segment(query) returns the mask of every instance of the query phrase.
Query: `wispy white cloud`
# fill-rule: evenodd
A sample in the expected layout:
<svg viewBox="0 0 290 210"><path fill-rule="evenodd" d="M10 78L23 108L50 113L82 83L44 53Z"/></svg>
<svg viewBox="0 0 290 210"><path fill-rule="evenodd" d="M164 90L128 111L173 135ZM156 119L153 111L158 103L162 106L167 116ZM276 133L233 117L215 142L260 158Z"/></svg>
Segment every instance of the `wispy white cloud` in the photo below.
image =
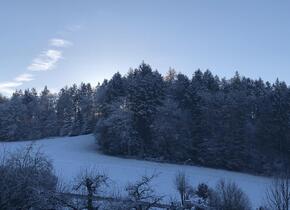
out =
<svg viewBox="0 0 290 210"><path fill-rule="evenodd" d="M58 50L54 50L50 49L41 53L38 57L34 59L32 63L26 68L31 71L47 71L53 69L58 61L62 58L62 52Z"/></svg>
<svg viewBox="0 0 290 210"><path fill-rule="evenodd" d="M34 76L31 74L25 73L23 74L22 74L18 76L14 79L16 82L26 82L34 80Z"/></svg>
<svg viewBox="0 0 290 210"><path fill-rule="evenodd" d="M4 82L0 83L0 88L10 88L17 87L23 84L21 83L23 82Z"/></svg>
<svg viewBox="0 0 290 210"><path fill-rule="evenodd" d="M24 74L21 74L16 77L11 81L5 82L1 82L0 85L0 93L7 95L7 96L12 95L13 92L15 92L15 89L20 86L23 85L24 82L28 82L34 80L34 75L26 73L22 73Z"/></svg>
<svg viewBox="0 0 290 210"><path fill-rule="evenodd" d="M20 82L4 82L0 83L0 92L2 93L11 95L15 90L15 88L22 85L24 83Z"/></svg>
<svg viewBox="0 0 290 210"><path fill-rule="evenodd" d="M68 47L72 45L72 42L62 39L58 38L53 38L55 39L51 39L49 42L51 46L62 48L63 47Z"/></svg>
<svg viewBox="0 0 290 210"><path fill-rule="evenodd" d="M24 73L25 74L21 74L16 77L11 81L5 82L1 82L0 85L0 93L2 93L6 95L12 95L13 92L15 92L15 89L20 86L25 82L31 81L34 80L34 79L32 74Z"/></svg>
<svg viewBox="0 0 290 210"><path fill-rule="evenodd" d="M54 38L50 40L49 39L49 43L50 49L44 51L39 54L32 62L27 68L27 70L32 71L47 71L53 69L56 65L59 60L63 58L62 54L63 54L61 49L60 51L60 48L64 48L73 45L73 43L67 40L62 39L58 38ZM24 84L22 83L28 82L34 80L34 75L30 73L24 73L19 75L12 80L8 82L0 82L0 93L4 93L5 94L10 95L14 92L16 88L22 85ZM74 31L79 30L80 26L76 25L70 28L65 30L69 30Z"/></svg>
<svg viewBox="0 0 290 210"><path fill-rule="evenodd" d="M43 52L33 60L31 64L27 67L28 70L33 71L47 71L53 69L56 65L58 61L62 58L62 51L58 49L49 49ZM62 48L71 46L72 44L73 43L69 41L64 39L56 38L52 38L54 39L49 40L49 43L50 47Z"/></svg>

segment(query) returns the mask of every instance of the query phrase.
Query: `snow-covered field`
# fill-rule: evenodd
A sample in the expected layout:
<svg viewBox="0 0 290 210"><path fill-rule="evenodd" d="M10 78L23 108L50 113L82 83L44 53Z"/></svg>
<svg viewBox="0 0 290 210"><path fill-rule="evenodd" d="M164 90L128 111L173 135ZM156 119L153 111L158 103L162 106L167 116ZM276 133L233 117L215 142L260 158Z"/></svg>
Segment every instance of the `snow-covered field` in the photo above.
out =
<svg viewBox="0 0 290 210"><path fill-rule="evenodd" d="M263 201L265 189L270 184L270 179L251 175L207 168L181 165L160 163L145 161L118 158L104 155L98 152L93 135L84 135L84 136L47 139L35 141L35 146L52 159L56 172L65 182L71 182L79 173L83 168L95 168L106 173L113 182L115 190L118 188L122 189L129 181L133 181L145 174L160 173L154 184L157 192L170 198L178 198L174 189L173 180L176 173L180 170L185 171L194 186L203 181L213 187L219 179L224 178L228 180L235 181L247 194L255 207L260 205ZM27 140L26 142L20 142L0 143L1 152L4 147L6 151L11 151L32 144Z"/></svg>

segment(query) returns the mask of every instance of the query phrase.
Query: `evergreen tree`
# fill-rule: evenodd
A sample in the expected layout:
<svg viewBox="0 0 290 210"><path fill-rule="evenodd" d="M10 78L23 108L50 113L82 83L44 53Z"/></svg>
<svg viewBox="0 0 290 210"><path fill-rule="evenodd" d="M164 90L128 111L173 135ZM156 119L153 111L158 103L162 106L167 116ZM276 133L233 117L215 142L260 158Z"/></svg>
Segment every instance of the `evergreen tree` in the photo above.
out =
<svg viewBox="0 0 290 210"><path fill-rule="evenodd" d="M60 136L63 136L70 135L72 129L74 117L74 113L73 100L71 93L70 95L70 91L67 87L62 89L61 90L59 94L56 108L57 112L57 120L59 131Z"/></svg>
<svg viewBox="0 0 290 210"><path fill-rule="evenodd" d="M191 158L191 154L189 148L190 143L191 139L191 135L189 125L188 113L180 108L178 106L176 102L170 98L166 98L163 103L163 106L159 107L152 126L153 133L152 137L153 141L152 145L156 158L161 158L166 160L177 161L186 161Z"/></svg>
<svg viewBox="0 0 290 210"><path fill-rule="evenodd" d="M22 138L26 139L30 139L39 138L38 132L36 133L35 131L39 131L39 127L37 115L38 110L38 98L36 90L33 88L30 90L28 89L24 91L24 93L22 99L23 108L22 112L23 118L21 122L22 124Z"/></svg>
<svg viewBox="0 0 290 210"><path fill-rule="evenodd" d="M143 63L136 69L132 69L124 76L117 72L110 80L106 80L95 88L88 84L83 83L79 86L75 85L61 89L57 95L51 94L46 86L39 95L35 89L20 90L15 92L9 99L0 95L0 140L5 141L44 138L51 136L66 136L88 134L94 131L99 144L104 152L111 154L127 155L148 157L181 162L190 162L208 166L247 171L260 172L266 172L280 169L290 161L290 89L285 83L278 80L273 84L265 82L261 79L255 80L240 76L238 72L230 79L224 78L220 79L208 70L204 72L197 70L191 79L171 68L164 78L147 64Z"/></svg>
<svg viewBox="0 0 290 210"><path fill-rule="evenodd" d="M140 155L142 156L148 153L150 153L149 148L152 143L151 126L152 122L157 110L157 107L162 104L162 102L164 91L164 84L161 75L156 71L153 72L150 66L144 63L142 63L139 68L129 73L128 78L128 93L127 97L129 109L133 114L133 124L137 132L141 147L140 148Z"/></svg>
<svg viewBox="0 0 290 210"><path fill-rule="evenodd" d="M93 97L93 90L90 84L89 83L87 84L82 83L80 87L79 94L79 96L80 100L79 105L81 112L83 123L82 121L81 128L81 134L87 134L92 133L94 128L95 122L95 114L94 116L95 109L94 111L95 107Z"/></svg>
<svg viewBox="0 0 290 210"><path fill-rule="evenodd" d="M55 109L56 103L56 99L54 95L50 93L50 92L46 86L45 86L44 90L41 92L39 101L38 116L38 121L40 133L40 138L42 138L50 136L55 136L59 133L57 133L56 113Z"/></svg>

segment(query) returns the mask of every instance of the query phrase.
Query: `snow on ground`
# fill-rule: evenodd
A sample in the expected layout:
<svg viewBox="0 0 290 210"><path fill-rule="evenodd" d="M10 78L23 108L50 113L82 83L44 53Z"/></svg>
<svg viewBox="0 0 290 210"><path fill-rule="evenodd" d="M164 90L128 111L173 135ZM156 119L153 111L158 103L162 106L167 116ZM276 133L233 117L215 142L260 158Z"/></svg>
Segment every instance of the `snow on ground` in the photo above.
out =
<svg viewBox="0 0 290 210"><path fill-rule="evenodd" d="M120 158L104 155L97 151L97 146L93 135L84 135L85 136L55 138L34 141L36 146L51 159L52 159L57 175L61 177L65 182L70 183L79 174L80 170L87 168L95 168L107 174L113 182L114 190L123 188L130 181L134 181L146 174L150 175L155 172L159 174L154 183L156 191L162 195L166 195L167 199L174 198L178 198L174 188L173 181L175 174L179 171L184 171L189 177L192 185L195 186L201 182L205 182L211 186L215 186L216 182L222 178L236 182L248 195L255 208L263 203L265 188L270 184L270 179L251 175L214 169L200 167L170 164ZM31 144L30 140L23 142L18 142L0 143L0 150L2 146L8 152Z"/></svg>

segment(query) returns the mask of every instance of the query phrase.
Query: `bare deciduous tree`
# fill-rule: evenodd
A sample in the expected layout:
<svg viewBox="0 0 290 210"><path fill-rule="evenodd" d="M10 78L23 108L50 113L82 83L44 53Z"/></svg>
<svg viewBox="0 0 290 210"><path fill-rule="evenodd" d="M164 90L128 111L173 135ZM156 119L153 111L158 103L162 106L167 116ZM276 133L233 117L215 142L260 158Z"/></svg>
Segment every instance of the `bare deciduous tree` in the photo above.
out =
<svg viewBox="0 0 290 210"><path fill-rule="evenodd" d="M186 199L188 199L190 191L192 191L192 187L191 189L188 178L185 173L186 172L179 171L175 176L174 183L175 187L178 192L180 196L182 206L183 205L184 205Z"/></svg>
<svg viewBox="0 0 290 210"><path fill-rule="evenodd" d="M89 170L87 169L80 173L76 180L76 185L74 186L74 190L81 193L86 195L87 196L85 209L86 208L90 210L98 209L98 206L94 207L93 201L93 197L99 194L103 186L107 186L108 184L108 176L95 170Z"/></svg>
<svg viewBox="0 0 290 210"><path fill-rule="evenodd" d="M158 176L157 174L153 174L150 176L145 176L147 175L142 176L142 178L134 183L131 183L127 185L126 190L128 192L128 196L130 200L134 203L133 209L138 210L147 210L151 208L154 204L156 204L162 200L163 196L158 196L155 192L151 184L152 184L152 180Z"/></svg>
<svg viewBox="0 0 290 210"><path fill-rule="evenodd" d="M290 180L290 175L289 170L285 170L285 172L281 173L279 176L275 177L271 184L266 191L267 208L271 209L272 210L289 210L290 208L290 183L289 178Z"/></svg>

